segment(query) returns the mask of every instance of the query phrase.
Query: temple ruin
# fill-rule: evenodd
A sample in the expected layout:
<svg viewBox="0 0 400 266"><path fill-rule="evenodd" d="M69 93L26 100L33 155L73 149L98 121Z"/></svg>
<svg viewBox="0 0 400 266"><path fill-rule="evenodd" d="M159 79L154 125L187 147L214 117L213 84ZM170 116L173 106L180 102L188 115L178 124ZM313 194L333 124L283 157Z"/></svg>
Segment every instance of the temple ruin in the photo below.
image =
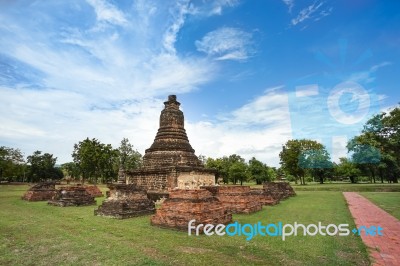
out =
<svg viewBox="0 0 400 266"><path fill-rule="evenodd" d="M168 190L176 188L183 189L197 189L203 186L210 186L215 185L215 170L211 169L206 169L196 155L194 150L190 144L184 126L184 117L183 112L179 109L180 104L176 99L176 95L169 95L168 101L164 102L165 107L161 112L159 124L159 128L154 141L150 148L146 150L143 159L143 164L140 169L126 172L127 178L127 183L135 185L146 190L150 198L154 199L158 199L169 194Z"/></svg>
<svg viewBox="0 0 400 266"><path fill-rule="evenodd" d="M157 226L167 228L182 230L187 230L189 221L194 220L196 221L192 224L195 226L202 224L211 224L215 225L222 224L227 224L232 222L232 214L212 193L205 189L175 189L170 192L169 198L165 200L157 211L155 215L151 217L151 224Z"/></svg>
<svg viewBox="0 0 400 266"><path fill-rule="evenodd" d="M108 187L110 189L107 197L94 213L95 215L109 217L113 218L122 219L144 215L151 214L155 213L155 205L153 201L147 198L147 194L144 190L139 188L132 184L109 184Z"/></svg>
<svg viewBox="0 0 400 266"><path fill-rule="evenodd" d="M32 187L29 188L29 189L22 197L23 200L32 201L44 201L52 199L52 198L55 194L55 183L53 182L44 182L33 185Z"/></svg>
<svg viewBox="0 0 400 266"><path fill-rule="evenodd" d="M86 190L91 196L96 197L102 197L104 196L100 189L95 185L88 185L86 186L85 187Z"/></svg>
<svg viewBox="0 0 400 266"><path fill-rule="evenodd" d="M55 191L55 194L52 199L48 201L49 206L50 205L62 207L75 206L81 206L96 205L96 202L93 196L89 194L84 186L78 185L76 186L71 186L61 187Z"/></svg>

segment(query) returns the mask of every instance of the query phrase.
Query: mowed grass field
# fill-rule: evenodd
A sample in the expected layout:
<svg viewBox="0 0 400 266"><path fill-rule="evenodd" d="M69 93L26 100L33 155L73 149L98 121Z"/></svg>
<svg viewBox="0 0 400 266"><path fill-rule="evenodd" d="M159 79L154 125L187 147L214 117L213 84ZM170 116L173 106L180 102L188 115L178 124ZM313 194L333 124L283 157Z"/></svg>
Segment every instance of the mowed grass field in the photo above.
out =
<svg viewBox="0 0 400 266"><path fill-rule="evenodd" d="M362 192L361 195L365 197L378 206L384 210L398 219L400 219L400 192Z"/></svg>
<svg viewBox="0 0 400 266"><path fill-rule="evenodd" d="M18 186L4 185L0 187L0 265L370 265L366 249L359 236L298 236L288 237L284 242L280 237L256 236L251 241L246 241L245 236L188 236L187 233L154 227L149 224L150 216L119 220L93 216L93 210L97 207L60 207L50 206L45 202L27 202L20 199L29 186L23 185ZM249 215L234 215L234 221L241 223L292 223L296 222L306 224L322 222L324 224L336 224L349 223L351 229L354 225L341 191L298 191L297 196L284 201L275 206L264 207L262 211ZM104 198L98 198L99 205Z"/></svg>

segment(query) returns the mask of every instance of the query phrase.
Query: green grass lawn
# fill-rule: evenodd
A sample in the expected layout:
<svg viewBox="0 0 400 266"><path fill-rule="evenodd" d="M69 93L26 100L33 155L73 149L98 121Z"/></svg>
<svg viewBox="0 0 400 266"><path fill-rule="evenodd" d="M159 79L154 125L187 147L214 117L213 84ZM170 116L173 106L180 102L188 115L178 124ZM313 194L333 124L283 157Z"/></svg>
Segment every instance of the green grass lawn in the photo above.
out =
<svg viewBox="0 0 400 266"><path fill-rule="evenodd" d="M341 183L327 183L323 184L315 183L309 183L305 185L298 185L291 183L291 184L296 191L337 191L366 192L400 192L400 183L395 184L381 183L377 183L373 184L369 183L359 183L355 184L347 183Z"/></svg>
<svg viewBox="0 0 400 266"><path fill-rule="evenodd" d="M359 237L353 235L342 237L305 236L289 237L285 242L277 237L256 236L250 241L246 241L244 236L188 236L186 232L181 232L154 227L149 224L149 216L120 220L93 216L95 206L85 207L63 207L48 206L46 202L27 202L20 199L28 186L12 186L5 185L0 187L0 265L164 265L366 265L370 264L365 246ZM292 223L297 222L305 224L321 222L325 224L335 224L348 223L352 229L354 224L341 192L331 191L298 191L298 195L271 207L264 207L262 211L249 215L234 215L234 220L242 223ZM100 197L98 204L104 199Z"/></svg>
<svg viewBox="0 0 400 266"><path fill-rule="evenodd" d="M400 193L398 192L362 192L360 194L368 199L372 202L386 211L398 219L400 219Z"/></svg>

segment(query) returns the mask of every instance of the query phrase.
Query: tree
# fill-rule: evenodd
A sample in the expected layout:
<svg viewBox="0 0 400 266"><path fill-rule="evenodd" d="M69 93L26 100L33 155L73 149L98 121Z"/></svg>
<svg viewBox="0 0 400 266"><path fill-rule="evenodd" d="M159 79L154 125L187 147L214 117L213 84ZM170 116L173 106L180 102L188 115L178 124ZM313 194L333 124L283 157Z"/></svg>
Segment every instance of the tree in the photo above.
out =
<svg viewBox="0 0 400 266"><path fill-rule="evenodd" d="M142 155L136 150L134 150L133 146L126 137L121 142L119 149L118 147L119 157L119 165L118 169L120 167L124 170L132 170L136 169L140 167L142 163Z"/></svg>
<svg viewBox="0 0 400 266"><path fill-rule="evenodd" d="M68 182L69 184L70 179L74 179L74 180L78 179L80 174L79 170L79 166L75 163L73 162L69 162L61 165L61 170L63 171L64 175L68 176L67 184Z"/></svg>
<svg viewBox="0 0 400 266"><path fill-rule="evenodd" d="M28 170L28 182L38 182L42 180L47 180L62 179L63 175L60 169L55 167L56 161L58 159L51 154L47 153L42 154L42 151L35 151L33 154L27 157L27 161L29 165Z"/></svg>
<svg viewBox="0 0 400 266"><path fill-rule="evenodd" d="M9 180L15 180L18 178L23 179L25 174L26 166L23 156L22 152L18 149L8 148L10 147L0 146L0 181L6 178Z"/></svg>
<svg viewBox="0 0 400 266"><path fill-rule="evenodd" d="M241 176L240 176L239 172L243 174L242 169L244 163L246 170L248 165L245 163L245 159L240 156L236 154L233 154L228 157L226 156L216 159L210 158L207 159L205 165L208 168L212 168L217 170L216 179L222 177L224 183L228 183L230 181L235 184L239 181L241 182L246 181L248 177L247 172ZM232 165L234 165L233 167L232 169ZM238 171L239 173L235 173Z"/></svg>
<svg viewBox="0 0 400 266"><path fill-rule="evenodd" d="M320 184L323 184L325 178L331 176L332 174L333 165L331 161L330 156L325 147L323 146L319 149L312 149L306 150L300 154L299 162L300 160L300 166L304 168L308 169L309 173L315 178L315 177L319 180Z"/></svg>
<svg viewBox="0 0 400 266"><path fill-rule="evenodd" d="M231 181L235 184L238 182L236 181L240 181L240 185L242 185L244 181L247 181L248 177L247 165L244 161L238 160L239 161L235 161L230 165L229 170L229 176Z"/></svg>
<svg viewBox="0 0 400 266"><path fill-rule="evenodd" d="M117 169L115 169L115 163L118 159L118 150L113 149L110 144L105 144L101 143L96 139L94 138L91 140L88 138L74 145L74 150L72 154L74 162L78 167L80 175L82 178L82 182L88 180L93 183L97 183L99 178L100 178L102 182L108 182L113 179L117 177Z"/></svg>
<svg viewBox="0 0 400 266"><path fill-rule="evenodd" d="M335 166L335 174L339 176L346 177L350 178L351 183L357 183L357 178L361 175L361 171L357 168L356 164L354 163L350 160L344 157L340 157L342 158L339 158L339 162L340 163Z"/></svg>
<svg viewBox="0 0 400 266"><path fill-rule="evenodd" d="M301 184L305 186L305 175L307 170L306 165L300 165L300 159L302 155L303 157L306 151L315 150L320 150L325 147L321 144L313 140L303 139L299 140L295 139L296 140L291 140L287 141L279 155L281 165L284 171L291 175L295 176L295 180L296 184L300 179Z"/></svg>
<svg viewBox="0 0 400 266"><path fill-rule="evenodd" d="M229 168L228 157L224 156L226 157L214 159L212 158L207 158L205 162L205 167L208 168L217 170L215 178L216 183L218 183L219 178L223 178L222 179L225 184L228 183L229 179L229 172L228 174Z"/></svg>
<svg viewBox="0 0 400 266"><path fill-rule="evenodd" d="M249 160L248 167L248 171L250 175L251 179L255 180L257 184L261 184L266 181L270 181L272 177L274 171L271 169L265 164L253 157L253 158Z"/></svg>
<svg viewBox="0 0 400 266"><path fill-rule="evenodd" d="M353 160L361 170L368 170L371 182L376 182L376 176L380 177L382 183L385 178L389 182L398 182L398 177L400 174L400 107L396 107L389 111L388 113L384 112L377 114L367 121L360 135L356 136L350 140L347 146L352 155Z"/></svg>

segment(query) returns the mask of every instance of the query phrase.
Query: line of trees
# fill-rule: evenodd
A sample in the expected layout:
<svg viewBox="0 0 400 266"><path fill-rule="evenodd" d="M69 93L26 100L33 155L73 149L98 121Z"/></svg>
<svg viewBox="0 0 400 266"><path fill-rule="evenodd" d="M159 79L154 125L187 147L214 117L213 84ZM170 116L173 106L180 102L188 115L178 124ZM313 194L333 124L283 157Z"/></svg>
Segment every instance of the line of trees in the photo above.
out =
<svg viewBox="0 0 400 266"><path fill-rule="evenodd" d="M322 183L327 178L333 179L342 177L349 178L351 183L356 183L361 176L366 176L371 183L375 183L378 177L381 182L397 183L400 175L400 107L396 107L387 113L383 112L375 115L367 121L360 135L354 137L348 142L347 147L349 154L349 158L340 158L338 163L332 162L329 154L324 145L316 141L305 139L297 140L289 140L283 147L279 155L282 170L297 183L306 184L305 176L310 176Z"/></svg>
<svg viewBox="0 0 400 266"><path fill-rule="evenodd" d="M34 182L38 182L42 180L55 180L63 178L63 173L59 167L56 167L57 158L51 154L47 153L42 154L42 151L36 151L31 155L27 157L26 162L24 159L24 155L19 149L15 149L3 146L0 146L0 180L5 181Z"/></svg>
<svg viewBox="0 0 400 266"><path fill-rule="evenodd" d="M65 178L68 182L72 180L78 180L83 183L86 181L93 183L101 182L105 183L116 179L119 168L126 170L132 170L140 167L142 160L142 155L130 144L128 139L124 138L121 142L119 148L115 149L109 144L104 144L95 138L91 139L88 138L74 145L74 149L72 155L74 161L62 164L59 168L56 164L57 158L51 154L40 151L36 151L25 159L23 154L19 149L15 149L3 146L0 147L0 181L19 182L37 182L47 180L58 180Z"/></svg>
<svg viewBox="0 0 400 266"><path fill-rule="evenodd" d="M234 184L240 183L241 185L245 182L254 181L258 184L261 184L265 181L270 181L276 178L277 174L276 168L270 167L258 160L254 157L247 162L241 156L236 154L232 154L232 155L214 159L212 158L206 158L202 157L205 163L205 167L209 168L213 168L217 170L216 179L218 180L222 180L223 183L228 183L230 182Z"/></svg>
<svg viewBox="0 0 400 266"><path fill-rule="evenodd" d="M109 144L104 144L94 138L90 139L88 138L74 145L74 150L72 154L73 162L63 164L62 167L69 177L75 179L79 178L83 184L86 180L92 183L96 183L100 182L105 183L116 180L119 169L128 170L133 170L139 168L142 162L142 156L125 137L121 142L119 148L115 149Z"/></svg>

